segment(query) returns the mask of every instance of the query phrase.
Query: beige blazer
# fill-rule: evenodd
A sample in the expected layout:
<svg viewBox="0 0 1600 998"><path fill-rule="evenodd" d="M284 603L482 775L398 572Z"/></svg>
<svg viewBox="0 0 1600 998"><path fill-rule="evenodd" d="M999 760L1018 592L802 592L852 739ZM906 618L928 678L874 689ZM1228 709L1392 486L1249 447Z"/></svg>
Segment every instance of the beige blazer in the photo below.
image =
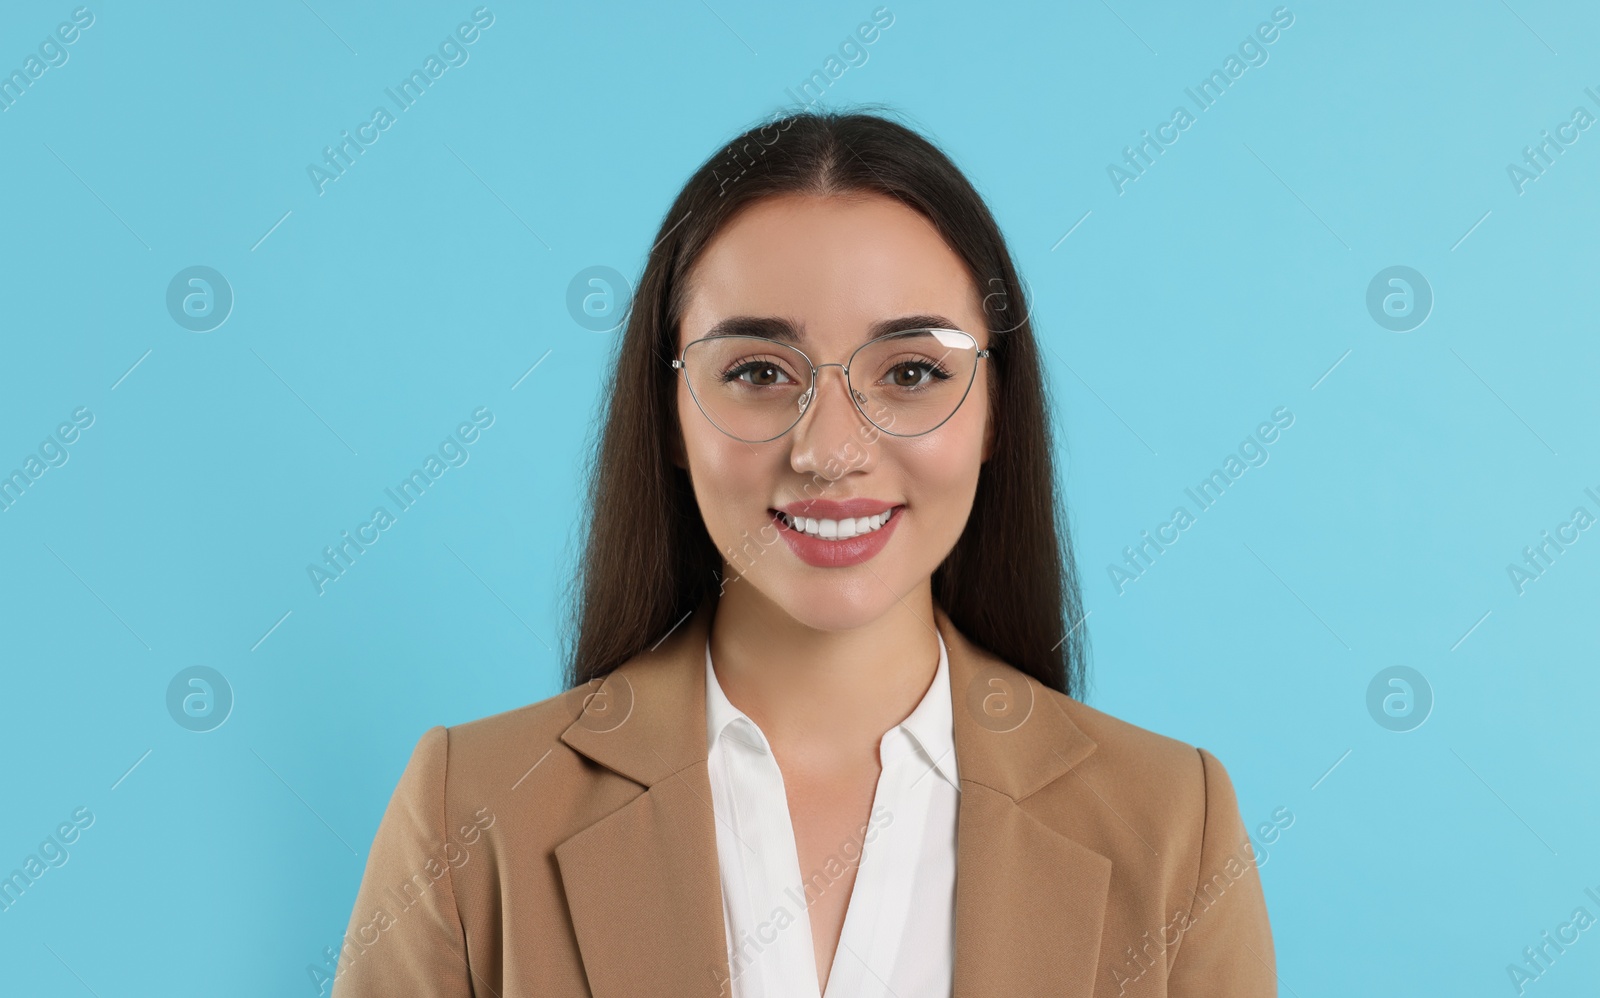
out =
<svg viewBox="0 0 1600 998"><path fill-rule="evenodd" d="M383 816L368 858L334 980L333 998L596 996L714 996L731 994L707 760L704 652L714 601L708 600L658 643L600 681L509 712L423 733ZM1211 753L1117 719L1043 686L966 639L939 608L936 619L947 646L960 791L955 900L954 996L1093 998L1170 995L1251 998L1276 995L1275 956L1258 869L1228 774Z"/></svg>

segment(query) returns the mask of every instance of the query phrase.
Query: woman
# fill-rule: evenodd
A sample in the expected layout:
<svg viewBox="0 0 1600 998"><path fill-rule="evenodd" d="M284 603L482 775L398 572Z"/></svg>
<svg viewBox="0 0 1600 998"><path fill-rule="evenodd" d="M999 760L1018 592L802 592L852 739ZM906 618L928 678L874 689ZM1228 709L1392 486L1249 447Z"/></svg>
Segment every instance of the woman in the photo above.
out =
<svg viewBox="0 0 1600 998"><path fill-rule="evenodd" d="M1084 706L1082 614L1066 529L1058 520L1042 369L1009 251L981 197L943 154L908 128L875 114L801 113L748 131L695 172L663 221L629 312L593 478L570 689L539 704L423 734L377 832L339 964L334 997L415 995L1048 996L1275 995L1274 952L1259 878L1228 774L1214 755Z"/></svg>

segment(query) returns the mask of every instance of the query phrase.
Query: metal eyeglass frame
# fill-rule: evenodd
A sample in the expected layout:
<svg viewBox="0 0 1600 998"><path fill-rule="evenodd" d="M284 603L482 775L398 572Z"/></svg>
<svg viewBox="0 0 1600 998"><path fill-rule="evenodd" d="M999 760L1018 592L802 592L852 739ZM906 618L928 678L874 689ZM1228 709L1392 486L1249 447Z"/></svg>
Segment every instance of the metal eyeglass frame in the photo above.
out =
<svg viewBox="0 0 1600 998"><path fill-rule="evenodd" d="M804 416L815 394L820 368L838 365L843 371L852 402L859 412L875 427L889 435L906 438L924 435L937 429L954 416L964 402L976 380L976 365L961 398L946 417L929 429L909 434L895 432L877 423L863 407L864 396L849 381L850 365L861 350L889 339L916 334L937 333L956 333L972 341L976 360L990 358L991 348L978 349L976 337L963 330L940 327L919 327L899 331L870 339L855 348L845 363L830 362L819 365L813 364L808 355L797 347L766 337L741 335L740 338L767 342L799 354L810 368L811 376L809 387L799 398L799 412L786 428L773 436L759 440L747 440L726 430L707 412L695 393L693 383L688 380L684 358L691 347L703 341L729 338L725 336L702 337L685 345L679 357L669 360L670 367L681 372L697 407L713 426L731 438L748 443L766 443L790 433Z"/></svg>

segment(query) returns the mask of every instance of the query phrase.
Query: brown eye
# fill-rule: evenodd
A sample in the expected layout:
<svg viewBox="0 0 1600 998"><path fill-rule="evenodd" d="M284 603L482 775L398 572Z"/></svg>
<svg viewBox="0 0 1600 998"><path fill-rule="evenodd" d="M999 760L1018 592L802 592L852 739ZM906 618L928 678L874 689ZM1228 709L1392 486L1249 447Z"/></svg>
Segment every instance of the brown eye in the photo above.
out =
<svg viewBox="0 0 1600 998"><path fill-rule="evenodd" d="M951 374L939 365L930 361L912 360L899 363L889 370L886 380L891 387L912 390L924 389L950 378Z"/></svg>
<svg viewBox="0 0 1600 998"><path fill-rule="evenodd" d="M786 376L781 367L770 362L748 361L730 370L722 376L722 382L741 381L754 387L771 387L781 384Z"/></svg>
<svg viewBox="0 0 1600 998"><path fill-rule="evenodd" d="M894 382L897 387L914 387L921 382L924 374L923 368L919 365L913 364L902 364L897 367Z"/></svg>

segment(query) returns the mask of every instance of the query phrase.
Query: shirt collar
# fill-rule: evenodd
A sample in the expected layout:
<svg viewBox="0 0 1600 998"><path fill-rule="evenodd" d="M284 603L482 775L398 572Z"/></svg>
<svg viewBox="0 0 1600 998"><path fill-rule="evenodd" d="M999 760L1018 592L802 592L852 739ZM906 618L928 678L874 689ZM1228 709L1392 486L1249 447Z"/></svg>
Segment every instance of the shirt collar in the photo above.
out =
<svg viewBox="0 0 1600 998"><path fill-rule="evenodd" d="M924 758L924 763L933 766L958 792L960 787L953 735L953 711L947 647L942 636L938 634L939 660L933 681L921 700L907 718L884 736L886 740L902 729L910 738ZM770 748L758 725L727 699L713 670L708 634L705 655L707 738L708 747L714 749L719 738L724 732L760 753L770 753Z"/></svg>

